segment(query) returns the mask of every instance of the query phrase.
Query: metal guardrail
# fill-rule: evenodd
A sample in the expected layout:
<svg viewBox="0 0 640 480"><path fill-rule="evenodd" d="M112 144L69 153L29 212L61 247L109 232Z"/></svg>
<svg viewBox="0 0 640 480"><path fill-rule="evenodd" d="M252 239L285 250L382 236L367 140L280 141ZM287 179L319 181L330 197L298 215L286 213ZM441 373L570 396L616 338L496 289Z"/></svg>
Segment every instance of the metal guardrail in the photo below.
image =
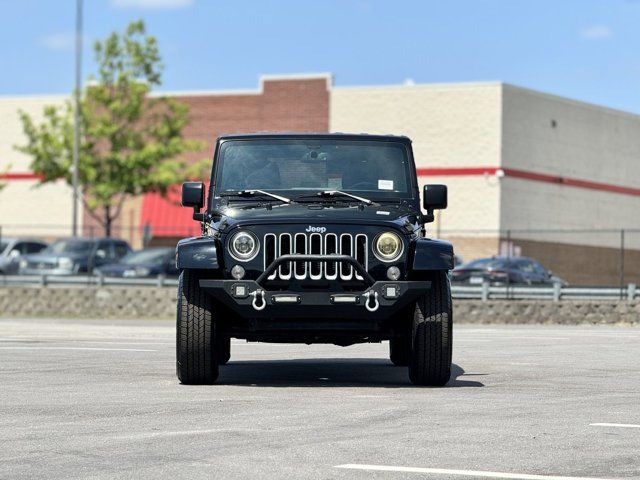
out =
<svg viewBox="0 0 640 480"><path fill-rule="evenodd" d="M22 286L47 286L51 285L84 286L144 286L167 287L175 287L179 284L177 279L160 276L153 278L131 278L109 277L97 275L77 275L71 276L59 275L0 275L0 286L7 285Z"/></svg>
<svg viewBox="0 0 640 480"><path fill-rule="evenodd" d="M640 298L640 289L634 284L630 284L623 288L617 287L586 287L568 286L564 287L559 284L548 286L493 286L487 283L468 286L452 285L452 295L454 299L493 300L548 300L552 301L571 300L625 300L632 301ZM126 278L108 277L96 275L90 276L17 275L0 275L0 286L6 285L43 286L65 285L86 286L138 286L177 287L178 279L161 276L154 278Z"/></svg>
<svg viewBox="0 0 640 480"><path fill-rule="evenodd" d="M484 301L502 299L525 300L549 300L553 301L570 300L623 300L632 301L640 296L640 291L635 284L630 284L625 287L588 287L568 286L564 287L559 284L548 286L491 286L488 282L480 285L467 286L457 285L452 285L452 295L454 299L472 299Z"/></svg>

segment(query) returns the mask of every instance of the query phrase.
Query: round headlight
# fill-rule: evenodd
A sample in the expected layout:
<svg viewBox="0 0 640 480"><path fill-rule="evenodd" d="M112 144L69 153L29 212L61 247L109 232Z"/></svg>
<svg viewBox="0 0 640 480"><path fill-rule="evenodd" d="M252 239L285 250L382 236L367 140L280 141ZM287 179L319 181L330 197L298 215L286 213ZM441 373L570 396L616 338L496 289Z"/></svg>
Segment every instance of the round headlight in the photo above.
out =
<svg viewBox="0 0 640 480"><path fill-rule="evenodd" d="M388 262L396 260L402 253L403 247L402 241L398 235L392 232L384 232L377 237L374 243L374 253L377 258L382 261Z"/></svg>
<svg viewBox="0 0 640 480"><path fill-rule="evenodd" d="M241 261L248 261L254 258L258 254L259 244L257 237L253 233L246 231L240 231L233 235L229 243L231 256L235 259Z"/></svg>

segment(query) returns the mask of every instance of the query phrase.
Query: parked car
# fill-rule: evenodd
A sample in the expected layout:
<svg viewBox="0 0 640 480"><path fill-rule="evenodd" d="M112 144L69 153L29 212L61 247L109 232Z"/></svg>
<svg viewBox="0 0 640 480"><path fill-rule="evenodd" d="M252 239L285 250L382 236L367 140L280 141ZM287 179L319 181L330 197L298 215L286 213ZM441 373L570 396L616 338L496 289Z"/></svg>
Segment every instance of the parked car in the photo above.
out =
<svg viewBox="0 0 640 480"><path fill-rule="evenodd" d="M515 284L548 284L559 283L565 286L567 283L554 275L537 261L527 257L517 257L496 256L485 258L477 259L455 268L451 273L451 282L461 284L481 284L487 281L492 285Z"/></svg>
<svg viewBox="0 0 640 480"><path fill-rule="evenodd" d="M60 239L53 243L39 253L25 256L19 262L19 270L20 274L49 275L69 275L85 273L91 273L94 268L117 262L132 251L127 242L122 240L109 238L80 238Z"/></svg>
<svg viewBox="0 0 640 480"><path fill-rule="evenodd" d="M104 266L94 270L94 273L103 275L109 277L127 277L131 278L150 277L156 277L160 275L169 276L177 276L179 273L175 263L175 248L149 248L132 252L124 257L117 263Z"/></svg>
<svg viewBox="0 0 640 480"><path fill-rule="evenodd" d="M0 274L14 274L18 272L20 258L24 255L40 252L47 247L47 243L39 240L24 238L2 237L0 240Z"/></svg>

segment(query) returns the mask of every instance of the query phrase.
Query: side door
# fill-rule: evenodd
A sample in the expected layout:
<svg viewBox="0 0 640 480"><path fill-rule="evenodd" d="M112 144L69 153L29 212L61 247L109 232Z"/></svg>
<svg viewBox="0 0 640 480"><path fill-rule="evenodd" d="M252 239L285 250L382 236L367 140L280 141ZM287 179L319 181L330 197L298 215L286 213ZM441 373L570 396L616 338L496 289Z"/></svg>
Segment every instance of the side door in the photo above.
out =
<svg viewBox="0 0 640 480"><path fill-rule="evenodd" d="M520 259L516 261L516 267L520 273L525 283L531 284L534 283L538 283L537 280L533 265L531 261L526 259Z"/></svg>
<svg viewBox="0 0 640 480"><path fill-rule="evenodd" d="M109 263L113 263L114 259L113 242L109 240L101 240L97 242L97 244L93 256L93 263L92 261L94 267L104 265Z"/></svg>
<svg viewBox="0 0 640 480"><path fill-rule="evenodd" d="M551 283L551 279L552 275L550 271L549 271L537 261L532 261L535 270L538 278L539 278L539 283Z"/></svg>

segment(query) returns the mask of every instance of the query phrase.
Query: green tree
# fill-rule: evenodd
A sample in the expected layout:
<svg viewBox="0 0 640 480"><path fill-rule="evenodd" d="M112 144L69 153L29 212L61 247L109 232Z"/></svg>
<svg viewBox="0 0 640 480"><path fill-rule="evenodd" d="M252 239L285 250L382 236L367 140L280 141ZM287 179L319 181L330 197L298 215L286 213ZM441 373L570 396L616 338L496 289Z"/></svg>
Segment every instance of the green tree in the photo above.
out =
<svg viewBox="0 0 640 480"><path fill-rule="evenodd" d="M146 35L143 21L129 23L124 33L113 32L104 40L96 42L94 48L97 71L95 75L90 77L81 95L80 108L80 146L78 174L82 200L87 212L103 226L105 235L110 236L113 222L118 216L127 197L148 192L158 192L165 194L170 187L192 176L202 168L202 164L188 165L182 157L185 152L202 150L202 143L183 139L182 131L187 122L188 107L170 98L150 96L151 89L161 84L162 65L156 38ZM44 120L37 125L24 111L20 115L27 143L16 148L32 157L32 171L42 175L41 184L64 178L70 185L72 181L73 124L73 107L70 101L63 107L46 106L44 113Z"/></svg>

